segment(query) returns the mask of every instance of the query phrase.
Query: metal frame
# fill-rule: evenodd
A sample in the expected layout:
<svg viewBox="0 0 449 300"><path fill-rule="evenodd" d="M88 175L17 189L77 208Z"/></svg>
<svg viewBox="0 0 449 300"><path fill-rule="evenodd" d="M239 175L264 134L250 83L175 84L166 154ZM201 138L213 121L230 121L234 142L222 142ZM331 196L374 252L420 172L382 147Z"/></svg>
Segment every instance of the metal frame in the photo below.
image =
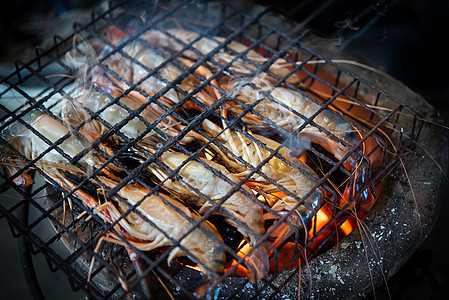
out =
<svg viewBox="0 0 449 300"><path fill-rule="evenodd" d="M144 163L129 172L114 189L105 188L107 197L113 196L129 207L121 219L133 212L154 226L152 222L134 208L141 204L131 205L117 195L117 191L132 180L138 182L148 189L150 194L158 193L165 181L153 186L135 176L153 163L169 173L168 179L177 178L200 196L214 204L214 208L202 216L190 231L200 227L200 223L218 211L220 205L236 192L243 193L266 211L276 213L240 187L256 173L288 195L294 197L300 206L317 187L325 187L332 195L332 218L325 227L317 232L316 223L311 225L316 236L303 245L305 249L334 222L338 224L317 250L331 240L348 216L343 209L336 209L337 193L325 185L334 172L341 172L352 179L352 173L342 166L353 153L360 153L360 146L371 136L382 145L384 160L380 169L366 186L353 197L357 199L369 186L377 186L393 169L418 137L422 124L417 114L395 98L313 50L305 42L312 32L307 30L294 37L265 22L273 12L267 8L254 15L239 10L225 2L201 2L202 13L219 12L220 16L211 27L188 24L201 33L195 41L183 45L183 50L166 57L166 61L152 70L127 54L122 48L134 42L146 43L140 36L147 30L153 28L165 30L167 23L176 24L193 3L182 3L169 8L162 6L154 9L153 17L135 31L129 29L123 22L134 18L126 13L132 9L124 2L111 1L105 11L92 13L91 21L85 25L74 24L74 35L66 38L54 37L54 46L46 50L36 49L36 57L27 63L16 62L16 69L11 75L0 80L7 87L0 95L0 99L12 92L17 93L27 102L19 109L11 110L0 103L0 107L6 115L1 118L0 132L14 122L20 122L38 137L48 144L48 150L31 161L13 149L5 137L0 138L3 147L12 151L26 163L15 176L8 178L1 174L0 192L15 190L26 199L10 207L0 206L1 216L7 219L15 237L19 237L24 245L29 245L32 254L42 253L47 259L51 271L62 270L67 274L73 290L84 289L88 295L97 298L124 297L124 291L118 280L110 291L104 291L93 281L88 282L85 274L76 267L77 261L87 255L95 258L99 265L93 269L92 279L105 269L125 282L128 289L142 297L154 296L161 287L149 287L145 278L155 274L180 290L180 294L192 296L192 292L177 275L186 271L178 266L167 270L165 263L170 251L161 254L156 258L150 258L134 247L113 228L119 221L108 224L84 205L74 194L111 163L121 166L119 158L132 146L145 154ZM75 128L65 124L77 138L84 138L78 129L91 120L97 120L109 130L77 156L71 157L59 147L69 135L53 143L22 119L30 111L39 110L60 121L52 111L55 104L51 103L53 97L66 97L73 100L66 90L75 80L69 77L48 77L55 63L69 74L76 74L63 60L65 54L72 50L73 40L79 34L86 40L96 40L113 50L97 57L93 67L100 67L109 76L127 84L129 88L115 98L88 80L84 83L110 99L110 105L117 105L129 112L129 116L114 127L100 117L105 108L95 111L84 108L91 116ZM338 96L344 96L371 113L370 120L379 120L371 127L366 127L351 119L348 114L332 110L336 118L341 118L365 134L339 162L333 161L314 149L309 150L331 166L309 193L301 199L260 171L264 165L274 157L295 168L291 163L278 153L287 141L307 126L314 126L334 140L346 146L344 141L314 122L314 118L321 112L330 108ZM208 108L194 96L224 73L238 76L229 67L238 60L243 60L278 80L276 86L284 85L301 93L322 107L308 118L295 111L296 116L306 122L294 132L289 132L253 110L263 99L248 105L224 96ZM51 150L57 151L74 165L86 171L79 161L93 149L105 156L108 161L80 181L74 190L68 192L36 166L36 162ZM271 154L257 168L233 154L216 140L197 128L209 116L224 120L229 128L237 131ZM138 270L121 275L108 259L94 250L99 240L108 233L112 232L144 259L145 269L141 275ZM192 160L201 163L215 175L233 186L229 193L217 203L178 177L179 169ZM249 173L238 185L197 157L211 143L250 169ZM257 115L273 129L286 137L278 149L272 150L238 126L243 116L249 113ZM148 74L136 82L128 82L104 65L113 54L120 54L128 61L145 69ZM305 85L319 82L333 90L333 94L322 103L286 81L287 77L299 70L307 74ZM21 173L35 169L48 182L27 192L15 187L11 181ZM227 47L231 41L242 39L250 42L249 50L235 54L235 58L224 66L214 60L214 55ZM164 152L173 147L190 157L174 171L157 161ZM151 130L167 141L153 155L136 143ZM173 139L156 127L166 116L173 116L186 127ZM192 152L179 142L189 131L196 129L210 141ZM133 117L147 124L147 130L133 140L118 131ZM218 33L227 38L205 56L192 46L203 37L211 38ZM51 248L62 236L67 236L79 246L75 251L65 259ZM243 114L228 121L214 111L229 100L244 108ZM136 91L148 99L146 104L133 111L118 101L132 91ZM46 241L32 231L47 218L61 231ZM102 33L111 26L117 26L130 36L119 46L113 44ZM171 83L158 76L158 71L172 62L185 71ZM124 141L122 148L110 156L102 150L101 144L112 135L119 135ZM393 157L387 155L388 143L377 135L378 130L387 125L395 132L393 143L397 151ZM205 110L190 121L176 111L189 100ZM282 78L271 72L268 67L280 57L292 65L290 74ZM72 211L72 223L64 224L53 214L63 207L69 199L79 209ZM138 86L152 76L166 83L165 87L153 95L148 94ZM158 106L166 112L154 123L148 122L139 115L151 104ZM361 89L375 96L374 106L380 103L391 109L386 115L359 100ZM182 96L182 101L170 108L161 103L158 99L172 88ZM202 82L189 94L176 86L187 76L196 76ZM59 194L58 200L46 208L35 197L45 189ZM177 59L186 50L194 51L200 58L190 67L183 66ZM250 49L265 51L270 58L263 64L256 63L246 56ZM42 214L30 223L26 219L14 216L30 205ZM88 226L95 222L90 241L81 241L76 232L77 228ZM42 85L42 92L36 97L30 96L23 87L37 81ZM272 285L275 274L259 283L259 292L270 287L277 293L283 288ZM199 76L194 72L201 65L213 66L213 75L207 79ZM332 84L320 77L319 72L324 67L336 77ZM408 129L399 124L404 111L413 117ZM317 60L324 62L311 70L305 68L308 62ZM172 240L171 249L178 247L189 253L178 241ZM34 296L39 297L38 283L31 283ZM231 296L247 284L248 280L242 280ZM287 222L289 214L277 217L279 222ZM75 216L84 210L88 214L79 220ZM301 250L289 261L295 261L303 254ZM163 201L178 213L183 214L178 208ZM274 37L278 42L273 46L267 42ZM241 226L246 226L230 215L226 215ZM244 264L243 259L234 254L233 258ZM262 244L269 236L268 232L261 239ZM78 55L89 56L75 48ZM218 277L218 282L224 281L227 276ZM231 256L233 249L224 246ZM368 28L372 22L367 22L364 28ZM225 96L226 91L216 87ZM147 47L160 51L147 43ZM269 98L269 93L259 90ZM297 64L300 54L302 63ZM152 4L143 3L144 8Z"/></svg>

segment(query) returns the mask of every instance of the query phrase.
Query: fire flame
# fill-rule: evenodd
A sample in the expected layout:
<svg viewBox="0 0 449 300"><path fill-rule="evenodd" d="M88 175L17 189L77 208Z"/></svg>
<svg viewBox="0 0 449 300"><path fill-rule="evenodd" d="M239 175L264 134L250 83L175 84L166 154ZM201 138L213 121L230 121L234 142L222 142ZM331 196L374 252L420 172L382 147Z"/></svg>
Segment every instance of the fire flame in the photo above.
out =
<svg viewBox="0 0 449 300"><path fill-rule="evenodd" d="M314 231L319 232L331 219L331 214L326 208L326 206L323 206L316 214L312 219L311 223L316 225L317 226L312 226L308 233L308 234L311 239L314 235Z"/></svg>
<svg viewBox="0 0 449 300"><path fill-rule="evenodd" d="M198 266L184 265L199 272L202 272L201 268Z"/></svg>
<svg viewBox="0 0 449 300"><path fill-rule="evenodd" d="M234 269L232 273L233 273L234 276L241 276L246 277L248 273L246 268L237 262L237 260L233 259L230 264L226 271L231 270L229 269ZM242 240L238 248L239 250L236 254L238 257L243 258L248 254L251 248L251 246L244 240Z"/></svg>
<svg viewBox="0 0 449 300"><path fill-rule="evenodd" d="M343 232L345 236L349 235L353 230L356 227L351 224L350 220L348 220L344 222L340 227L340 228Z"/></svg>
<svg viewBox="0 0 449 300"><path fill-rule="evenodd" d="M234 269L231 274L234 276L246 277L247 275L247 270L245 267L238 263L236 259L233 259L230 263L226 270L227 271L231 269ZM251 246L244 240L243 239L240 243L238 248L239 250L236 254L238 257L243 258L246 260L246 256L249 252L251 248ZM198 271L198 272L202 272L201 268L197 265L196 266L184 264L183 265L191 269Z"/></svg>
<svg viewBox="0 0 449 300"><path fill-rule="evenodd" d="M328 206L324 205L316 214L312 219L311 224L313 224L311 229L310 229L308 233L310 238L314 237L314 232L318 233L318 232L326 226L332 218L332 214ZM349 218L349 219L342 223L339 228L342 232L344 236L346 236L350 234L355 228L356 226L352 223L356 223ZM333 222L333 226L336 226L335 222Z"/></svg>

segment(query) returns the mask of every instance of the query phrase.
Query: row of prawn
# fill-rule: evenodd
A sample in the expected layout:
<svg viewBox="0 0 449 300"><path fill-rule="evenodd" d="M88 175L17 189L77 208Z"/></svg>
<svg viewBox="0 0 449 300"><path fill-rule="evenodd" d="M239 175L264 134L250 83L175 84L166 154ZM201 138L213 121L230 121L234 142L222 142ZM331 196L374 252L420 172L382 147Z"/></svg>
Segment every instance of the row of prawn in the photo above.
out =
<svg viewBox="0 0 449 300"><path fill-rule="evenodd" d="M216 143L194 131L189 132L181 142L193 138L209 145L226 169L256 189L270 205L273 210L279 212L285 210L298 212L289 217L294 226L301 227L314 215L323 197L323 190L316 184L320 180L307 165L292 155L298 156L298 152L304 152L310 143L319 144L347 169L352 175L341 196L340 205L345 206L357 197L356 203L370 202L373 198L367 188L360 196L355 195L365 188L370 178L370 167L376 158L376 142L370 147L364 143L355 151L356 145L366 132L366 128L353 122L334 109L326 107L301 89L304 75L291 72L292 64L281 58L272 61L235 40L226 44L224 38L216 36L209 38L194 32L173 29L165 31L149 30L142 34L136 42L128 43L122 39L114 39L110 42L115 46L124 46L121 52L110 55L106 49L104 64L119 77L112 77L100 72L93 76L95 82L108 82L126 91L130 84L135 85L146 95L163 94L158 100L169 108L180 105L181 110L192 108L201 111L217 106L217 101L223 103L220 107L221 115L214 124L207 119L201 124L202 132L216 139ZM228 117L228 112L243 122L245 130L239 130ZM282 128L282 144L270 139L272 132ZM141 93L135 93L137 105L146 105L146 99L141 99ZM275 245L280 244L292 231L287 229L283 237L276 240ZM183 128L177 120L171 120L176 128L175 135ZM196 62L210 53L217 53L201 64ZM169 137L173 128L169 125L163 125ZM259 72L267 62L269 72ZM282 201L272 195L283 193ZM110 91L110 85L100 86L103 90ZM174 81L181 82L176 86L167 87ZM185 100L190 97L196 99L195 103ZM269 133L267 137L253 132ZM153 110L160 110L160 106L154 105ZM283 78L288 85L278 81ZM262 174L253 171L260 168ZM220 75L212 74L217 69ZM232 122L234 129L227 127ZM319 89L312 92L324 93ZM277 181L282 187L272 183ZM173 60L167 62L167 57Z"/></svg>
<svg viewBox="0 0 449 300"><path fill-rule="evenodd" d="M269 272L269 250L281 244L298 228L304 227L322 204L324 191L319 184L320 178L304 163L292 154L285 141L281 144L265 136L253 133L262 127L269 128L268 119L289 132L295 132L293 139L311 140L322 145L340 159L345 156L346 150L358 141L351 125L332 111L320 110L321 106L297 91L283 87L274 87L273 76L253 76L243 84L227 79L214 80L210 68L198 66L174 88L168 89L167 84L183 74L184 68L172 63L164 63L164 54L182 51L182 42L195 45L188 51L183 51L176 61L186 68L192 68L197 59L215 49L222 38L207 39L190 32L170 31L170 35L157 31L149 31L141 37L142 41L126 45L121 53L115 53L93 72L92 81L98 88L87 89L76 86L57 116L34 111L21 120L10 124L0 135L15 150L9 149L9 156L16 165L18 160L33 161L46 178L70 191L89 208L116 227L113 239L120 240L117 233L138 249L147 251L173 245L167 258L169 262L176 257L187 255L198 264L204 273L219 277L225 270L225 255L229 251L215 227L204 219L214 213L222 214L230 225L236 228L252 248L244 260L250 282L257 282ZM197 130L185 131L186 125L166 111L173 108L204 110L224 97L223 92L231 94L245 105L255 105L252 112L241 117L249 130L228 127L229 113L239 116L245 106L224 104L216 122L205 118ZM257 68L239 57L242 53L256 63L263 64L266 58L236 42L227 45L232 51L218 53L212 58L222 64L232 63L228 69L243 76L251 75ZM141 165L140 171L151 175L152 184L160 186L161 190L155 192L142 182L124 180L118 161L120 147L130 141L133 146L124 146ZM115 190L116 194L103 204L68 180L67 171L89 179L101 190ZM200 143L202 151L197 155L187 155L170 146L172 137L183 146L193 142ZM290 73L283 60L279 58L268 70L281 77ZM129 86L137 83L147 96L165 90L157 105L137 90L129 91ZM180 90L185 95L191 93L203 106L191 102L180 104ZM360 160L356 154L346 158L349 172ZM315 123L326 130L326 134L304 121L313 116ZM279 221L266 230L265 223L268 215ZM213 161L203 156L207 152L212 153L218 158ZM88 111L99 112L99 120L90 117ZM287 80L294 84L300 80L293 74ZM120 75L115 77L104 71L103 66ZM359 181L366 181L365 173L354 178ZM267 243L264 235L272 236L274 241ZM111 42L117 46L125 41L117 39ZM99 142L98 138L106 135L109 139ZM347 188L349 194L353 189L355 182ZM127 55L134 58L138 63L126 59ZM54 143L58 146L48 151L49 146ZM166 151L157 151L166 145ZM110 128L119 129L116 134Z"/></svg>

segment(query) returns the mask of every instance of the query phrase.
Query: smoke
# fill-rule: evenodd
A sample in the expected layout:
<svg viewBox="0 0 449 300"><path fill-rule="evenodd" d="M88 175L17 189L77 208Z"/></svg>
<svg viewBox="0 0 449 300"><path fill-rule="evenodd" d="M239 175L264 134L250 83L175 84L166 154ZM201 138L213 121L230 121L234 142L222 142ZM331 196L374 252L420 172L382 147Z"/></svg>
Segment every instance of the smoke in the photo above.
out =
<svg viewBox="0 0 449 300"><path fill-rule="evenodd" d="M306 151L311 149L312 144L310 140L307 136L304 135L300 137L296 135L293 135L285 141L284 144L286 147L292 150L291 155L291 156L295 157L299 157L306 152Z"/></svg>
<svg viewBox="0 0 449 300"><path fill-rule="evenodd" d="M229 99L235 98L240 96L248 100L246 104L250 104L255 101L261 98L265 98L266 92L270 91L274 88L273 84L269 81L267 73L263 72L259 72L254 76L250 77L234 78L229 80L228 85L228 91L226 95Z"/></svg>
<svg viewBox="0 0 449 300"><path fill-rule="evenodd" d="M71 50L66 53L65 58L65 63L75 71L74 77L77 79L78 84L82 85L85 89L84 83L91 79L94 72L94 69L98 64L97 54L91 43L80 34L78 34L73 37L73 46Z"/></svg>

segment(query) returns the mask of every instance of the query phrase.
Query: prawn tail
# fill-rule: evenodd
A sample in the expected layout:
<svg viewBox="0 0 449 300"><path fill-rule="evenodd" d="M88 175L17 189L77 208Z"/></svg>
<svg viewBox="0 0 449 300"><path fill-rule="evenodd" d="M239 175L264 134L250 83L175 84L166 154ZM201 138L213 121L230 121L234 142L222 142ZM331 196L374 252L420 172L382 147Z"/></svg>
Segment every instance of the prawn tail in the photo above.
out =
<svg viewBox="0 0 449 300"><path fill-rule="evenodd" d="M251 284L254 284L258 282L269 273L269 265L268 250L265 245L260 245L249 254L245 262L247 265L248 275L248 279Z"/></svg>

